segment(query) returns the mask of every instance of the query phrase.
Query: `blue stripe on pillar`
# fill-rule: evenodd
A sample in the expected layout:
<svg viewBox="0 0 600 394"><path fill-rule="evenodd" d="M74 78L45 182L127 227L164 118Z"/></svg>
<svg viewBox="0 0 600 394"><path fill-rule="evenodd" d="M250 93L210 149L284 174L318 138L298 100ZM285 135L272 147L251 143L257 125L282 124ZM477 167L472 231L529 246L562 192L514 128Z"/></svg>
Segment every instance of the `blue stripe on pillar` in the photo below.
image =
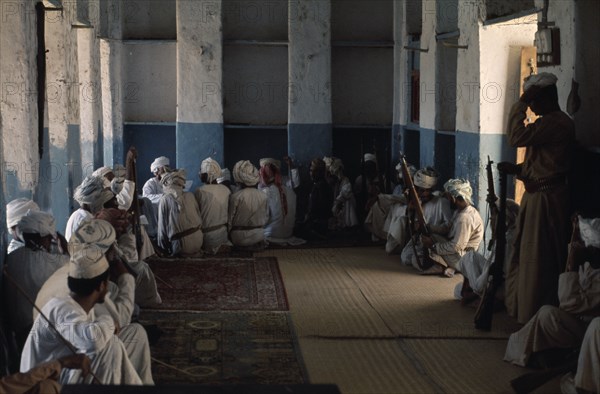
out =
<svg viewBox="0 0 600 394"><path fill-rule="evenodd" d="M419 167L421 168L427 166L433 166L435 162L435 130L424 128L420 128L420 160Z"/></svg>
<svg viewBox="0 0 600 394"><path fill-rule="evenodd" d="M188 180L192 180L193 184L190 190L194 190L200 183L198 173L203 159L210 157L223 164L224 154L224 127L222 123L191 123L177 122L176 127L176 141L177 163L177 168L185 168Z"/></svg>

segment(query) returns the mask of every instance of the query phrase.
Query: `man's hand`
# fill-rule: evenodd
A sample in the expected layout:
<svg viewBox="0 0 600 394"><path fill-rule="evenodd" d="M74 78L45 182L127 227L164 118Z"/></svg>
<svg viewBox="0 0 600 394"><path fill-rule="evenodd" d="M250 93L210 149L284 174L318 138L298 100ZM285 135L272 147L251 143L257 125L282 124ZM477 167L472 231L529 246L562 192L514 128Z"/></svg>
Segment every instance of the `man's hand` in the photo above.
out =
<svg viewBox="0 0 600 394"><path fill-rule="evenodd" d="M63 357L58 359L59 362L62 368L71 369L80 369L82 372L82 376L85 377L88 375L91 369L91 360L84 354L75 354Z"/></svg>
<svg viewBox="0 0 600 394"><path fill-rule="evenodd" d="M579 266L583 265L587 259L586 258L588 255L588 251L583 242L579 240L575 240L577 241L572 241L569 247L569 252L567 262L567 271L573 272L577 272L579 270Z"/></svg>

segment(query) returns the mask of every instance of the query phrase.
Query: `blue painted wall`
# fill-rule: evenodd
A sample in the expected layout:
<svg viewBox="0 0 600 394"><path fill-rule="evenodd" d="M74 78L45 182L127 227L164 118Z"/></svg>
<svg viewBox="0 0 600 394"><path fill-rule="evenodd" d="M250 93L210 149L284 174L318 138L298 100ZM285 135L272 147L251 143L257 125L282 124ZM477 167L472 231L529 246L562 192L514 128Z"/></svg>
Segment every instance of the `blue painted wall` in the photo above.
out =
<svg viewBox="0 0 600 394"><path fill-rule="evenodd" d="M176 128L174 124L168 125L158 125L154 124L144 125L129 125L124 125L123 152L126 153L130 146L135 146L138 152L137 165L137 174L138 184L136 187L140 194L142 189L144 182L153 176L150 170L150 165L156 157L165 156L169 158L173 167L176 165ZM125 157L122 157L122 162L125 163Z"/></svg>
<svg viewBox="0 0 600 394"><path fill-rule="evenodd" d="M417 168L422 168L426 166L430 166L435 164L435 152L436 132L433 130L420 127L420 162Z"/></svg>
<svg viewBox="0 0 600 394"><path fill-rule="evenodd" d="M327 155L331 155L333 143L332 132L332 124L296 124L292 123L288 125L288 152L298 166L308 168L311 160L317 157L322 157Z"/></svg>
<svg viewBox="0 0 600 394"><path fill-rule="evenodd" d="M221 164L231 170L237 161L242 160L248 160L258 167L260 158L272 157L282 161L283 169L282 167L283 174L287 174L287 169L283 161L283 157L288 155L288 141L287 130L285 127L279 128L254 128L250 129L244 128L229 127L225 126L224 160Z"/></svg>
<svg viewBox="0 0 600 394"><path fill-rule="evenodd" d="M176 146L177 168L185 168L187 175L187 179L194 182L190 190L192 190L201 185L198 174L200 170L201 163L206 157L211 157L220 163L224 163L224 126L220 123L191 123L177 122L176 127Z"/></svg>

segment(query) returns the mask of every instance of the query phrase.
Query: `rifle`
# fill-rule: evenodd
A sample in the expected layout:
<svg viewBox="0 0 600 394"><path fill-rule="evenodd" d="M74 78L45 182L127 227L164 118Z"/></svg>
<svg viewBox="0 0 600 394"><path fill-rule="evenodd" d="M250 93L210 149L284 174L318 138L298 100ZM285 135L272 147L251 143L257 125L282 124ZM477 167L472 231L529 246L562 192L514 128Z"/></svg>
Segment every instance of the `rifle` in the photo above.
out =
<svg viewBox="0 0 600 394"><path fill-rule="evenodd" d="M136 154L137 156L136 148L133 146L129 148L126 161L127 179L134 182L134 192L132 204L130 210L133 217L133 224L136 240L136 248L139 254L143 245L143 239L141 234L140 209L138 195L137 169L136 166Z"/></svg>
<svg viewBox="0 0 600 394"><path fill-rule="evenodd" d="M423 235L430 236L430 232L427 227L426 222L424 216L423 209L408 168L406 160L404 155L400 151L400 159L402 170L403 177L405 184L409 194L409 202L411 199L414 203L416 210L417 219L421 224L421 232ZM429 268L425 266L424 262L420 260L416 250L414 239L413 240L413 245L415 248L415 255L417 263L422 270ZM424 249L426 253L427 253L427 249Z"/></svg>
<svg viewBox="0 0 600 394"><path fill-rule="evenodd" d="M506 173L499 168L500 180L500 206L496 222L496 229L495 233L496 237L495 252L494 260L489 269L489 274L485 290L480 303L478 307L474 318L475 328L481 330L490 331L494 309L495 296L497 289L504 283L503 273L503 269L505 257L506 233L506 209L507 187L507 180Z"/></svg>
<svg viewBox="0 0 600 394"><path fill-rule="evenodd" d="M496 204L496 202L498 199L495 193L494 186L494 182L492 168L493 161L491 161L488 154L488 162L486 166L487 177L488 187L488 192L486 200L489 205L490 213L490 217L497 217L498 211ZM491 251L495 240L495 229L492 225L492 235L487 247L487 251Z"/></svg>

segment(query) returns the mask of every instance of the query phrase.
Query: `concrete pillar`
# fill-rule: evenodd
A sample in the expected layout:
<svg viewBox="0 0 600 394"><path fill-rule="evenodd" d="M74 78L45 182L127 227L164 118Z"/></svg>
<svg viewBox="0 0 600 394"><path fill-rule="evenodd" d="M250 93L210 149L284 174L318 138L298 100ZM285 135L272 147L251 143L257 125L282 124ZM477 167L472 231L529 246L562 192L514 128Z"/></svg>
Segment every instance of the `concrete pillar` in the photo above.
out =
<svg viewBox="0 0 600 394"><path fill-rule="evenodd" d="M402 125L406 125L408 116L409 85L408 74L408 51L403 48L407 40L407 35L405 19L406 17L406 1L394 1L394 29L393 33L394 41L394 93L393 116L391 151L391 159L393 164L399 160L399 152L404 150Z"/></svg>
<svg viewBox="0 0 600 394"><path fill-rule="evenodd" d="M74 189L81 182L81 162L79 118L79 85L77 67L77 40L76 33L71 25L76 19L76 3L64 2L62 12L46 11L45 33L46 37L46 85L48 125L47 140L44 141L44 154L41 167L42 184L38 191L40 196L44 196L39 202L44 209L51 209L56 220L57 229L62 232L74 207L72 197Z"/></svg>
<svg viewBox="0 0 600 394"><path fill-rule="evenodd" d="M112 166L116 163L123 163L123 93L122 52L123 48L121 40L113 39L101 39L100 44L100 61L102 104L102 129L104 154L103 161L105 166Z"/></svg>
<svg viewBox="0 0 600 394"><path fill-rule="evenodd" d="M307 166L313 158L331 154L332 148L331 70L331 45L330 24L331 4L329 0L290 0L289 5L289 100L288 149L289 153L296 163Z"/></svg>
<svg viewBox="0 0 600 394"><path fill-rule="evenodd" d="M87 21L90 27L77 29L78 55L80 91L81 150L82 158L82 176L90 175L94 168L102 166L104 157L101 140L102 100L100 70L100 42L97 38L98 18L97 11L98 7L97 0L83 5L89 7Z"/></svg>
<svg viewBox="0 0 600 394"><path fill-rule="evenodd" d="M186 169L188 180L194 180L193 189L200 184L198 175L201 161L210 156L223 165L224 138L223 115L222 69L222 10L220 1L202 0L177 0L177 116L176 131L177 167Z"/></svg>
<svg viewBox="0 0 600 394"><path fill-rule="evenodd" d="M420 112L419 116L420 120L420 160L419 167L430 165L434 165L435 139L435 133L436 127L435 123L436 111L436 54L437 50L436 33L436 19L437 17L436 2L442 0L422 0L422 21L421 48L428 49L428 52L420 52Z"/></svg>
<svg viewBox="0 0 600 394"><path fill-rule="evenodd" d="M0 5L0 89L1 93L0 104L0 134L3 143L2 156L3 192L6 202L18 197L31 197L39 179L37 86L37 72L36 57L38 48L36 33L37 29L35 1L11 1L1 0Z"/></svg>

